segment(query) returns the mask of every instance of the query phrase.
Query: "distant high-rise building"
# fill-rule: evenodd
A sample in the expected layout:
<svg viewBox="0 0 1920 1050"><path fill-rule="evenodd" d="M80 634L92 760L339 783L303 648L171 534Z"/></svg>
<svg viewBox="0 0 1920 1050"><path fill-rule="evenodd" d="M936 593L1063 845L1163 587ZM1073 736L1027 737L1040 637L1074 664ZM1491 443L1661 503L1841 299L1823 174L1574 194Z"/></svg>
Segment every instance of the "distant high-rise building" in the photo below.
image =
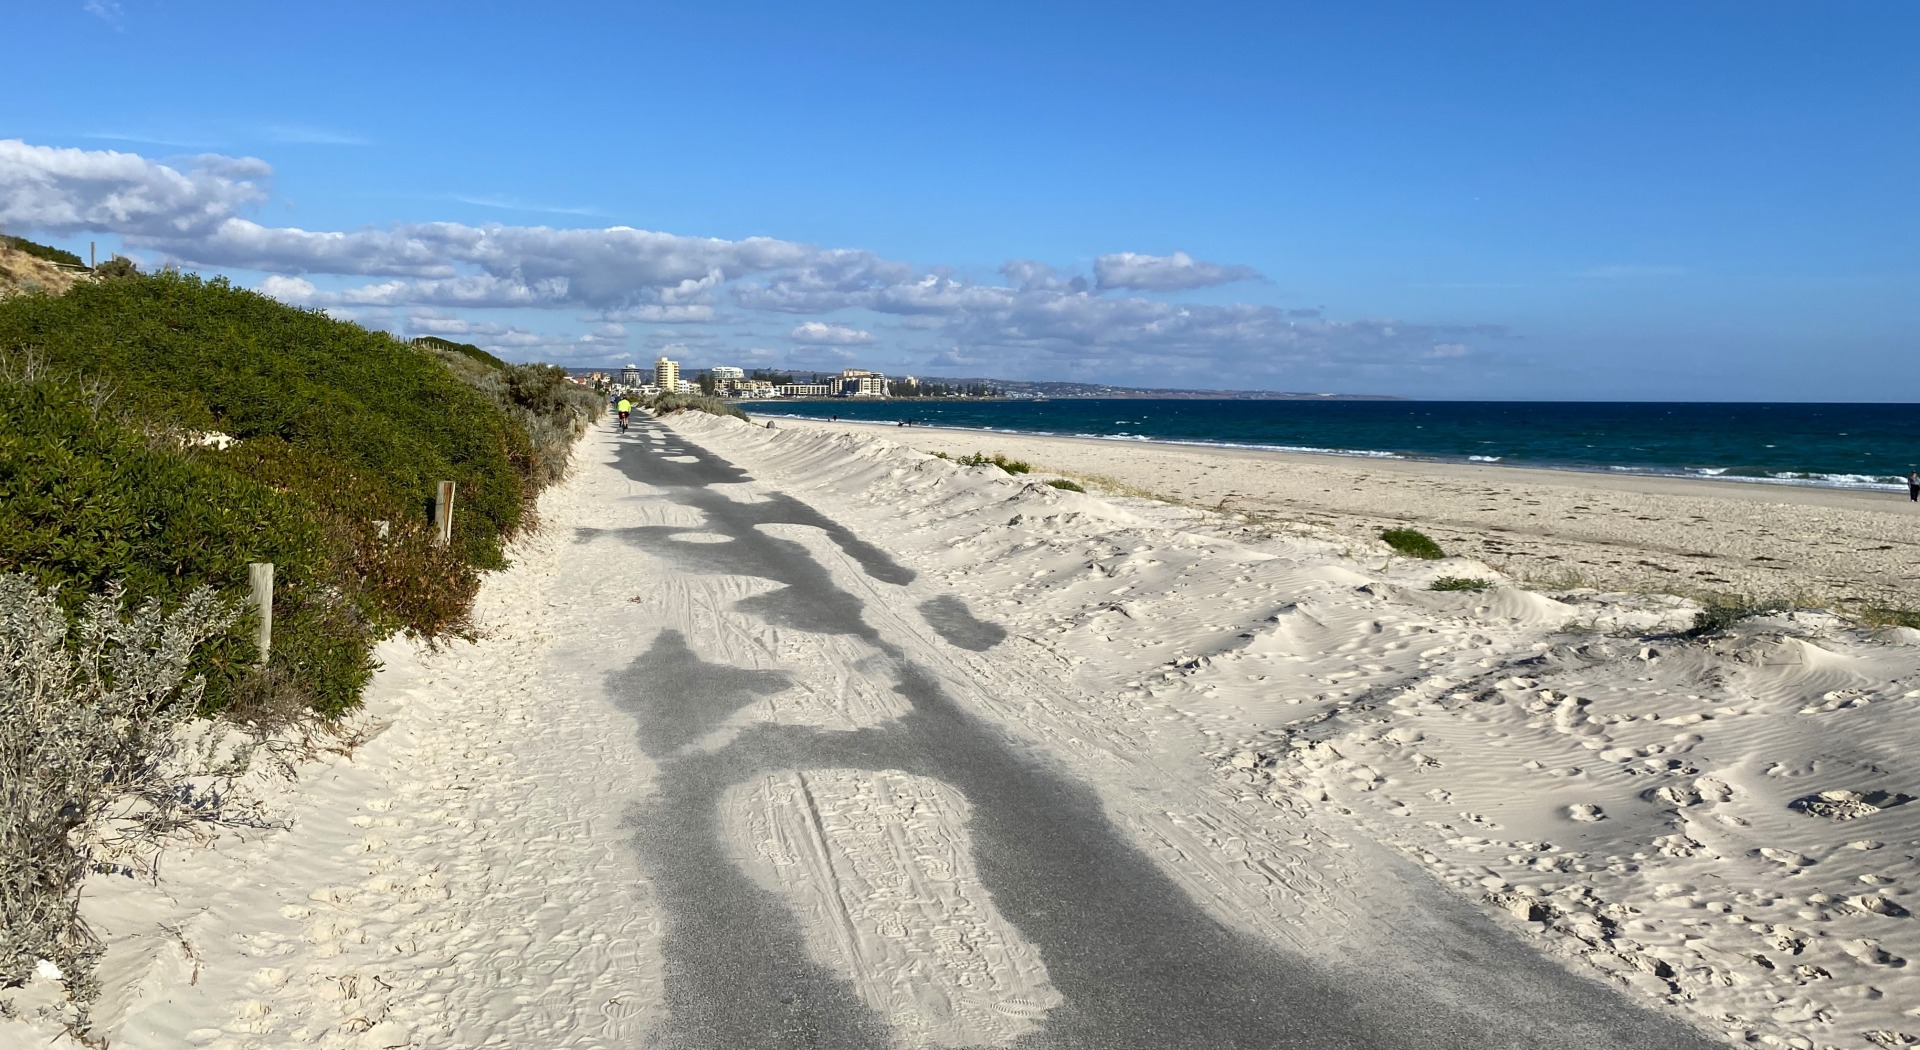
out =
<svg viewBox="0 0 1920 1050"><path fill-rule="evenodd" d="M679 363L668 359L663 355L657 361L654 368L654 385L666 392L674 392L680 390Z"/></svg>
<svg viewBox="0 0 1920 1050"><path fill-rule="evenodd" d="M881 373L860 369L845 369L832 384L837 395L845 397L887 397L886 377Z"/></svg>
<svg viewBox="0 0 1920 1050"><path fill-rule="evenodd" d="M730 366L713 366L710 371L713 378L718 381L737 380L745 380L745 373L742 368Z"/></svg>
<svg viewBox="0 0 1920 1050"><path fill-rule="evenodd" d="M620 382L626 385L639 385L641 381L641 373L636 364L630 363L621 370L620 377Z"/></svg>

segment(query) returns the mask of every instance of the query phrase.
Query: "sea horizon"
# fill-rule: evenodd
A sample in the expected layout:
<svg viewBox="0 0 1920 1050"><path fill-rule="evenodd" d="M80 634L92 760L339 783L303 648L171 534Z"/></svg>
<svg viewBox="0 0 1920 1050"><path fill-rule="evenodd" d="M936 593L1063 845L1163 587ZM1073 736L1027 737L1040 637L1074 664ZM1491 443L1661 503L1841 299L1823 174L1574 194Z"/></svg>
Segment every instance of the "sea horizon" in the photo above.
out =
<svg viewBox="0 0 1920 1050"><path fill-rule="evenodd" d="M1497 466L1883 491L1903 491L1906 473L1920 464L1920 406L1905 403L1605 401L1469 401L1067 397L1039 399L934 399L745 401L742 408L761 416L899 423L954 430L1153 443L1358 458L1470 463Z"/></svg>

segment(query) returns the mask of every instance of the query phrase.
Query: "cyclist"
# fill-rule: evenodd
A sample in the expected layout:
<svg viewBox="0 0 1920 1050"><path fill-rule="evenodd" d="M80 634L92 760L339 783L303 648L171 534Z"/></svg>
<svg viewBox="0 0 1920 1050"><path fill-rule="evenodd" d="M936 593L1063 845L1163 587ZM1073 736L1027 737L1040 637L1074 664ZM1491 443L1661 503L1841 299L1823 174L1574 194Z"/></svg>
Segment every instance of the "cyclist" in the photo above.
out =
<svg viewBox="0 0 1920 1050"><path fill-rule="evenodd" d="M618 421L619 429L623 434L627 429L632 404L629 399L622 397L617 403Z"/></svg>

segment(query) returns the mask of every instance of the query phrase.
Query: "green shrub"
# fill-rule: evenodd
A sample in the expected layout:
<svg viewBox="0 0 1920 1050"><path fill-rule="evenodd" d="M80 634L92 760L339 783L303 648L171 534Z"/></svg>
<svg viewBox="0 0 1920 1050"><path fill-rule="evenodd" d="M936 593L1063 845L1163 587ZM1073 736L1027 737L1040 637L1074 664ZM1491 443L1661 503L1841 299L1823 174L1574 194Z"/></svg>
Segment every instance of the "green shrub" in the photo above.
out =
<svg viewBox="0 0 1920 1050"><path fill-rule="evenodd" d="M1406 556L1427 560L1438 560L1447 556L1435 541L1422 533L1408 528L1385 529L1379 536L1394 550Z"/></svg>
<svg viewBox="0 0 1920 1050"><path fill-rule="evenodd" d="M27 255L67 266L83 267L87 264L77 254L47 245L36 243L17 236L9 235L0 235L0 242Z"/></svg>
<svg viewBox="0 0 1920 1050"><path fill-rule="evenodd" d="M61 297L24 296L0 305L0 354L29 350L57 374L94 377L116 384L125 413L195 431L222 431L245 443L272 437L343 467L367 482L361 493L376 498L372 505L344 506L327 491L303 490L332 510L358 518L400 520L417 516L435 481L448 478L460 484L454 543L481 569L501 566L500 544L520 523L522 491L514 460L532 461L525 430L503 416L484 395L457 380L433 356L388 337L212 280L166 272L141 278L81 284Z"/></svg>
<svg viewBox="0 0 1920 1050"><path fill-rule="evenodd" d="M1780 611L1781 607L1778 603L1757 601L1738 597L1712 597L1705 601L1701 610L1696 613L1693 626L1683 633L1685 637L1694 638L1721 633L1743 620Z"/></svg>
<svg viewBox="0 0 1920 1050"><path fill-rule="evenodd" d="M1052 479L1045 482L1048 486L1063 490L1082 493L1086 490L1077 483L1070 480L1062 479Z"/></svg>
<svg viewBox="0 0 1920 1050"><path fill-rule="evenodd" d="M106 261L93 268L93 272L97 275L104 278L122 278L138 276L139 271L136 265L130 259L116 254Z"/></svg>
<svg viewBox="0 0 1920 1050"><path fill-rule="evenodd" d="M1011 459L1001 454L995 454L990 457L982 453L975 453L957 460L960 464L969 466L992 465L1000 468L1009 474L1016 475L1028 473L1033 469L1031 464L1022 461Z"/></svg>
<svg viewBox="0 0 1920 1050"><path fill-rule="evenodd" d="M682 411L698 411L719 416L730 416L751 422L749 415L733 403L712 396L672 393L662 393L646 401L646 407L656 415L663 416Z"/></svg>
<svg viewBox="0 0 1920 1050"><path fill-rule="evenodd" d="M1493 586L1492 581L1486 579L1448 576L1442 576L1435 579L1431 584L1430 589L1434 591L1474 591L1487 589Z"/></svg>
<svg viewBox="0 0 1920 1050"><path fill-rule="evenodd" d="M1904 627L1920 630L1920 610L1906 608L1880 607L1876 606L1865 609L1860 618L1869 625L1885 627Z"/></svg>
<svg viewBox="0 0 1920 1050"><path fill-rule="evenodd" d="M0 571L23 572L41 588L55 588L70 613L88 596L119 584L136 600L179 601L200 585L234 593L246 586L248 562L274 562L276 569L274 666L292 673L310 663L327 665L335 672L303 683L311 706L331 714L350 707L370 672L366 632L317 634L309 629L336 618L344 567L330 555L319 506L295 489L279 491L218 461L231 453L182 449L176 441L143 434L94 409L84 391L67 383L0 378L0 521ZM241 687L257 655L249 636L239 633L212 639L197 651L193 671L206 677L208 705L222 708Z"/></svg>
<svg viewBox="0 0 1920 1050"><path fill-rule="evenodd" d="M566 447L596 411L598 398L567 383L558 369L525 365L496 367L470 355L415 346L214 281L165 273L80 285L61 297L29 295L0 302L0 569L18 569L71 602L119 582L132 600L174 601L201 584L232 594L245 586L247 562L268 560L277 566L272 661L262 670L244 629L211 640L195 653L193 670L206 676L205 706L219 708L297 693L305 705L327 716L352 708L371 673L371 643L393 629L432 634L464 629L481 570L504 566L503 543L521 525L532 493L564 471ZM436 548L425 515L433 484L443 478L459 483L452 545ZM209 431L238 439L230 448L200 447L196 438ZM474 371L456 375L447 357Z"/></svg>
<svg viewBox="0 0 1920 1050"><path fill-rule="evenodd" d="M412 339L413 345L446 352L472 359L495 369L504 369L510 366L507 362L473 344L461 343L434 336L425 336Z"/></svg>

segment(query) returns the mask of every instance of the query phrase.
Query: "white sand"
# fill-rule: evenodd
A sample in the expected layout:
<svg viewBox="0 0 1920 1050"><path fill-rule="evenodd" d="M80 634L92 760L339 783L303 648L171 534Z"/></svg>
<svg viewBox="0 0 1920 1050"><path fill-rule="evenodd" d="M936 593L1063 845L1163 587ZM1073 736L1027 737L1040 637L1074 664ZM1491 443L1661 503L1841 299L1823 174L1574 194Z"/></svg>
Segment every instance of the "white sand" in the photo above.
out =
<svg viewBox="0 0 1920 1050"><path fill-rule="evenodd" d="M1374 890L1344 855L1376 842L1426 865L1437 879L1529 934L1542 951L1743 1044L1854 1047L1909 1045L1920 1036L1920 921L1903 914L1920 906L1920 805L1883 805L1920 792L1920 631L1862 632L1827 614L1801 613L1758 620L1714 641L1645 640L1646 633L1689 625L1694 605L1669 599L1577 591L1562 601L1506 586L1483 594L1425 591L1434 575L1499 575L1469 560L1409 564L1336 529L1253 528L1139 500L1116 514L1095 500L1022 483L986 466L965 471L821 427L754 428L697 420L679 424L756 475L787 479L827 512L865 532L1014 632L1019 650L993 658L1012 665L1052 659L1071 669L1083 709L1005 713L1029 732L1051 740L1194 891L1243 924L1260 895L1296 929L1342 930L1337 950L1366 955ZM1165 483L1162 450L1096 442L1025 445L942 433L931 443L955 451L1000 451L1093 474ZM1217 768L1216 810L1156 821L1129 798L1116 763L1157 764L1168 779L1201 754ZM1850 493L1787 492L1800 503L1761 504L1744 486L1730 494L1610 477L1603 489L1636 506L1681 499L1767 506L1768 514L1851 512L1867 523L1895 515ZM1812 796L1820 816L1791 808ZM917 447L936 432L908 432Z"/></svg>
<svg viewBox="0 0 1920 1050"><path fill-rule="evenodd" d="M1417 916L1394 863L1406 857L1568 966L1741 1044L1862 1048L1920 1042L1920 919L1920 808L1872 793L1920 793L1920 633L1864 633L1820 613L1753 622L1714 642L1644 641L1641 634L1691 621L1685 601L1580 592L1557 599L1509 586L1476 595L1424 590L1435 574L1499 576L1478 562L1391 563L1347 518L1256 527L1183 508L1070 494L866 438L685 415L672 425L755 476L734 498L794 493L920 574L910 587L876 583L816 529L777 525L866 603L865 621L1005 732L1049 751L1096 791L1114 821L1221 920L1337 967L1395 967L1462 996L1456 976L1406 946ZM99 1031L117 1048L335 1046L643 1046L662 1020L660 922L619 822L649 790L654 768L606 684L652 639L679 630L704 661L787 672L794 684L743 707L692 747L713 747L757 721L853 729L898 718L901 699L865 672L875 653L857 638L768 627L732 607L771 584L749 576L682 575L619 538L572 531L659 523L711 538L708 522L613 471L605 434L584 443L576 475L542 500L547 531L482 590L483 641L430 652L389 644L368 717L392 725L351 757L318 763L280 800L294 827L179 855L159 888L102 883L87 907L113 943ZM894 1024L900 1046L1011 1042L1060 999L1031 945L999 915L971 865L964 798L936 782L903 775L801 768L734 787L721 807L729 846L746 872L790 901L813 953ZM948 645L915 610L917 601L944 593L1011 635L986 653ZM1159 451L1091 442L1080 460L1027 458L1088 473L1122 476ZM48 1043L49 1027L0 1021L0 1045ZM1811 512L1846 511L1876 529L1881 510L1779 503ZM953 449L1024 453L963 434ZM685 454L669 437L653 453Z"/></svg>
<svg viewBox="0 0 1920 1050"><path fill-rule="evenodd" d="M1920 508L1901 493L1798 486L1219 449L1142 442L1065 438L782 418L778 428L864 434L929 452L1004 454L1048 470L1101 477L1191 505L1327 528L1369 543L1383 527L1412 526L1430 534L1447 550L1491 564L1509 574L1556 585L1802 600L1815 605L1851 601L1910 608L1920 606Z"/></svg>

